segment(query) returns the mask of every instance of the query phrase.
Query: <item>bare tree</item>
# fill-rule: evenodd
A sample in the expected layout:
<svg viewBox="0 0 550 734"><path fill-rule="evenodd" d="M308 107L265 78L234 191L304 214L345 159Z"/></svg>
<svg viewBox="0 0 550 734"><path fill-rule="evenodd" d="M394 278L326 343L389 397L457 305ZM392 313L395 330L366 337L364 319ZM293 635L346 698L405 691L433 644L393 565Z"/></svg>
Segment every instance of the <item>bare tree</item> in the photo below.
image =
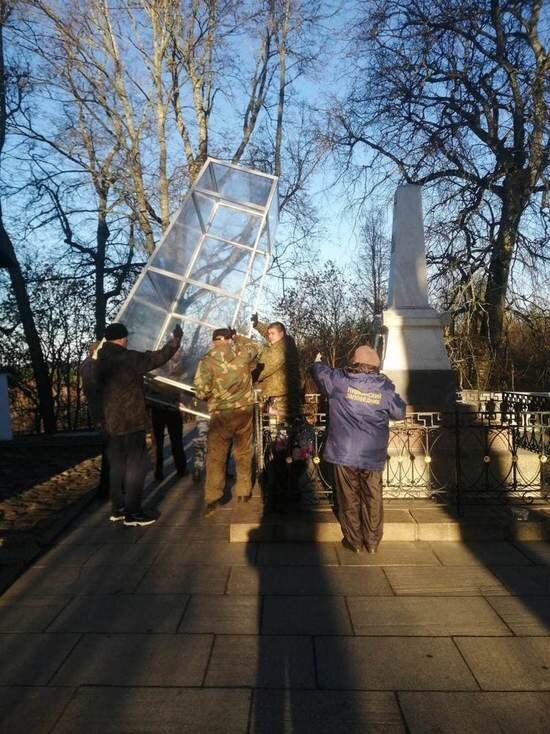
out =
<svg viewBox="0 0 550 734"><path fill-rule="evenodd" d="M378 166L406 181L434 187L434 196L455 215L452 223L465 239L488 218L495 221L491 230L486 229L485 246L476 258L484 276L479 333L495 355L502 346L507 293L514 258L525 243L520 236L520 224L528 217L544 216L544 191L548 191L549 139L548 100L550 57L545 47L541 0L461 0L452 4L442 0L377 0L358 20L352 65L355 82L345 101L334 111L331 143L347 155L361 145L372 152L367 171ZM455 253L447 248L440 260L454 266ZM466 233L467 225L477 218L478 222Z"/></svg>
<svg viewBox="0 0 550 734"><path fill-rule="evenodd" d="M7 264L11 283L24 333L29 349L29 354L37 389L40 418L45 432L54 432L56 427L51 382L32 310L25 278L11 239L4 225L4 220L1 203L0 205L0 251L2 258ZM24 81L24 77L14 68L7 68L5 64L4 43L4 31L10 18L14 3L7 0L0 0L0 165L2 160L8 127L11 118L20 106Z"/></svg>

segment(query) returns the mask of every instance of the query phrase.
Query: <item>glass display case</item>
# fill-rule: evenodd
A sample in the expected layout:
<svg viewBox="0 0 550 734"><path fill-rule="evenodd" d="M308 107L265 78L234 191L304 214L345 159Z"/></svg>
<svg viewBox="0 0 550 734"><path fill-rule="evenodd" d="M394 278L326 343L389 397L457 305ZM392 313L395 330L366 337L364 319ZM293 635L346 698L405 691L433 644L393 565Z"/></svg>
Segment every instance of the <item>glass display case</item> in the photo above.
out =
<svg viewBox="0 0 550 734"><path fill-rule="evenodd" d="M264 277L268 267L278 221L277 177L232 164L209 158L156 249L145 266L117 317L129 330L129 348L140 350L158 349L166 342L176 324L180 324L184 333L181 350L169 363L154 372L155 379L187 390L191 387L197 362L209 347L213 329L230 325L243 333L249 333L251 314L256 311Z"/></svg>

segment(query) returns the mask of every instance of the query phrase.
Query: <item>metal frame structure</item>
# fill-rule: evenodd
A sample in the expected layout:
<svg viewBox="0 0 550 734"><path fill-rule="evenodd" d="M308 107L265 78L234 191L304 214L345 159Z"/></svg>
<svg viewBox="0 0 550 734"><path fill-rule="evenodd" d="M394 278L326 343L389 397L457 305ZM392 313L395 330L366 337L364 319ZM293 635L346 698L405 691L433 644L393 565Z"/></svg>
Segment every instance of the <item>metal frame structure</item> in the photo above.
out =
<svg viewBox="0 0 550 734"><path fill-rule="evenodd" d="M268 267L278 221L277 177L216 159L208 158L180 208L137 280L117 317L130 331L130 347L140 349L159 349L178 322L184 330L181 356L152 373L157 380L190 392L196 364L209 345L214 328L230 326L243 330L250 329L249 316L255 311Z"/></svg>

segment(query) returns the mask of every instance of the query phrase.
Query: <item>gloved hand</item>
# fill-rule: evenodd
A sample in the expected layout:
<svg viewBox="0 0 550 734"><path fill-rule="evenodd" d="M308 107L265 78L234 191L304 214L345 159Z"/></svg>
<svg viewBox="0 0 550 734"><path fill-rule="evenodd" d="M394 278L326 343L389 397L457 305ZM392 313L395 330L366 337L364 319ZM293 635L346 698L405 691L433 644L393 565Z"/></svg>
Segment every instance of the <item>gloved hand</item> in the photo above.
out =
<svg viewBox="0 0 550 734"><path fill-rule="evenodd" d="M256 327L259 321L258 315L257 311L256 313L252 314L251 319L252 324L254 328Z"/></svg>
<svg viewBox="0 0 550 734"><path fill-rule="evenodd" d="M228 324L227 328L230 333L231 337L232 338L233 338L237 335L237 331L232 327L229 325Z"/></svg>
<svg viewBox="0 0 550 734"><path fill-rule="evenodd" d="M180 343L182 339L183 335L183 331L180 325L178 324L174 327L173 334L173 338Z"/></svg>

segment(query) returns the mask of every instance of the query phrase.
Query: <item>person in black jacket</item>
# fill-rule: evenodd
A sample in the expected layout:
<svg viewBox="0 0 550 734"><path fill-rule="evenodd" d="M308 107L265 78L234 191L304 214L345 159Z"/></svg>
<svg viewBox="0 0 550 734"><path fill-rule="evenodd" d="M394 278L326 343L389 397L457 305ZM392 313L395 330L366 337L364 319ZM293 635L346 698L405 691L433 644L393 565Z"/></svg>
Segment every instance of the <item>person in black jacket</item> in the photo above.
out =
<svg viewBox="0 0 550 734"><path fill-rule="evenodd" d="M144 374L165 364L179 348L183 332L178 325L174 330L172 339L160 350L141 352L127 349L128 331L122 323L113 323L106 328L104 345L98 352L96 370L101 395L105 429L108 435L108 452L110 468L110 488L112 507L111 522L123 521L125 526L142 526L154 523L155 519L142 511L141 501L146 469L147 454L145 440L147 417L143 379Z"/></svg>

